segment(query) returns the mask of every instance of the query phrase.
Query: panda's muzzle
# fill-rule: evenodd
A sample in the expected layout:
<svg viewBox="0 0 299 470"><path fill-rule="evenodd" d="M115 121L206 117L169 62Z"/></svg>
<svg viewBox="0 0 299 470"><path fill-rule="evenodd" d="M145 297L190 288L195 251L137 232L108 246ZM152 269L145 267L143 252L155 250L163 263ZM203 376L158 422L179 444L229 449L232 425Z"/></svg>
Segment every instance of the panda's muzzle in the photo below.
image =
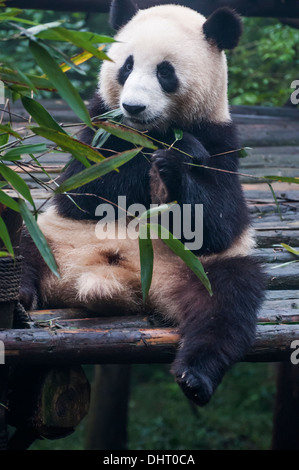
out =
<svg viewBox="0 0 299 470"><path fill-rule="evenodd" d="M129 105L125 103L123 103L123 107L127 112L128 114L132 116L136 116L142 113L146 108L146 106L142 105Z"/></svg>

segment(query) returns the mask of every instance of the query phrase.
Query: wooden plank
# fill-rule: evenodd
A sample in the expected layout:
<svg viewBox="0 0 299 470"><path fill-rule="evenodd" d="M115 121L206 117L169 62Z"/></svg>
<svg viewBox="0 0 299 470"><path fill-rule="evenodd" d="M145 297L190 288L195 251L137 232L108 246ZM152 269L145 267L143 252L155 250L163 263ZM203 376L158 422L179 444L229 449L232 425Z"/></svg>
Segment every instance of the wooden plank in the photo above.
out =
<svg viewBox="0 0 299 470"><path fill-rule="evenodd" d="M275 124L238 124L238 130L240 141L242 146L248 146L252 147L257 146L283 146L290 145L299 146L299 122L288 121L286 122L282 122Z"/></svg>
<svg viewBox="0 0 299 470"><path fill-rule="evenodd" d="M247 157L240 159L240 168L248 168L252 167L257 168L262 168L266 166L267 168L278 167L294 167L298 168L299 156L299 146L281 146L277 147L256 147L252 149L247 151Z"/></svg>
<svg viewBox="0 0 299 470"><path fill-rule="evenodd" d="M299 119L299 110L295 108L280 107L264 106L242 105L231 105L230 108L232 115L238 115L261 116L272 116L281 118L282 117L288 117L297 120Z"/></svg>
<svg viewBox="0 0 299 470"><path fill-rule="evenodd" d="M150 317L143 317L139 315L132 317L101 317L89 316L90 313L81 309L74 309L71 317L66 318L64 309L57 309L50 312L40 311L32 312L31 317L33 322L31 327L38 328L49 328L53 331L61 329L77 330L108 329L127 329L131 328L146 329L161 328L161 325L154 325ZM278 299L274 300L265 300L262 310L258 314L258 323L269 323L284 324L288 323L293 324L299 321L299 305L296 299Z"/></svg>
<svg viewBox="0 0 299 470"><path fill-rule="evenodd" d="M111 317L101 316L84 309L78 308L64 308L62 309L48 309L31 311L30 315L34 323L34 326L60 328L61 326L65 327L69 324L70 328L76 327L75 322L82 326L85 321L87 326L93 325L98 328L106 329L121 328L153 328L155 324L155 317L142 315L122 316L120 311L120 315ZM285 290L266 291L266 298L262 308L258 315L258 321L264 321L265 316L269 316L269 310L273 312L273 318L268 321L273 321L283 308L284 313L288 312L288 316L299 315L299 290L295 290L283 289Z"/></svg>
<svg viewBox="0 0 299 470"><path fill-rule="evenodd" d="M264 263L269 263L277 265L295 260L299 258L297 257L284 249L285 248L274 247L272 248L255 248L253 252L253 255L257 257ZM299 263L298 266L299 268Z"/></svg>
<svg viewBox="0 0 299 470"><path fill-rule="evenodd" d="M256 236L257 246L260 248L267 248L277 244L285 243L293 247L298 247L298 240L299 234L298 230L271 230L263 229L265 230L260 230L256 232Z"/></svg>
<svg viewBox="0 0 299 470"><path fill-rule="evenodd" d="M242 174L240 175L240 179L241 183L256 183L260 179L261 183L263 177L271 175L287 177L294 177L295 166L291 167L285 167L279 166L281 167L262 167L264 168L256 167L248 167L241 170Z"/></svg>

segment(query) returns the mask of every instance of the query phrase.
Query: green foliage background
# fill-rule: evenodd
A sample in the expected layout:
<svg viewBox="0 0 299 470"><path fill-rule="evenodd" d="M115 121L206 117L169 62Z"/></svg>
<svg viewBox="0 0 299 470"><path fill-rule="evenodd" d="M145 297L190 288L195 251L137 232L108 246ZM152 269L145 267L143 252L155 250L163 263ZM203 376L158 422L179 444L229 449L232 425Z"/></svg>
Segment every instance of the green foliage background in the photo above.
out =
<svg viewBox="0 0 299 470"><path fill-rule="evenodd" d="M58 12L38 10L23 10L22 17L40 24L46 23L62 19L64 27L70 27L75 30L96 32L113 36L113 32L108 23L108 14L90 14L80 13ZM24 42L11 40L4 42L0 42L0 63L4 63L12 68L16 65L25 73L41 73L28 49L28 42L25 38ZM80 90L80 94L83 99L90 99L96 85L98 72L100 65L100 61L94 57L80 65L80 69L85 72L85 76L73 71L68 72L68 75L75 87ZM10 27L6 24L0 24L0 41L8 37L12 37L16 32L15 28ZM69 57L78 52L77 48L68 43L63 44L59 44L59 49L66 52ZM46 98L52 98L53 94L43 91L39 97ZM61 62L61 55L58 60Z"/></svg>
<svg viewBox="0 0 299 470"><path fill-rule="evenodd" d="M278 106L284 105L291 93L290 83L299 77L299 30L283 25L277 19L257 18L244 18L244 30L239 46L234 50L227 53L229 68L229 96L231 104ZM49 11L25 10L22 16L34 21L41 23L64 19L66 26L70 26L74 29L98 32L102 34L114 35L108 23L108 16L103 14L66 13ZM19 42L10 40L6 43L0 43L6 47L0 47L0 61L12 66L16 63L23 72L33 73L37 72L36 65L28 50L27 41ZM97 81L99 63L98 59L93 58L79 67L87 74L83 76L75 72L68 73L75 85L80 89L81 96L85 99L90 98ZM0 25L0 39L7 37L8 33L14 34L15 30L6 25ZM63 45L70 56L70 44ZM49 97L48 92L43 92L43 97Z"/></svg>
<svg viewBox="0 0 299 470"><path fill-rule="evenodd" d="M275 106L282 106L288 99L291 93L290 86L291 82L299 78L299 30L287 26L274 19L260 18L244 18L244 31L239 46L228 54L229 72L229 94L231 104Z"/></svg>

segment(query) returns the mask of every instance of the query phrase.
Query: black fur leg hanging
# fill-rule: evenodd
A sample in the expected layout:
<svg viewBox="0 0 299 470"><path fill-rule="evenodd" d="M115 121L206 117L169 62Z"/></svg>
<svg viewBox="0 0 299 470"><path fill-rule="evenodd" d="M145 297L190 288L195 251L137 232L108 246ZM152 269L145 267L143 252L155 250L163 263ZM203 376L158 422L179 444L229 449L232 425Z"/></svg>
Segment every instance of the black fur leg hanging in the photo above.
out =
<svg viewBox="0 0 299 470"><path fill-rule="evenodd" d="M250 257L238 257L205 264L214 294L211 298L192 272L185 276L186 282L182 284L174 295L184 315L179 326L182 342L172 367L172 372L176 380L188 398L201 406L206 404L221 381L224 375L231 366L242 359L254 342L256 325L256 315L262 301L265 282L265 276L256 261Z"/></svg>

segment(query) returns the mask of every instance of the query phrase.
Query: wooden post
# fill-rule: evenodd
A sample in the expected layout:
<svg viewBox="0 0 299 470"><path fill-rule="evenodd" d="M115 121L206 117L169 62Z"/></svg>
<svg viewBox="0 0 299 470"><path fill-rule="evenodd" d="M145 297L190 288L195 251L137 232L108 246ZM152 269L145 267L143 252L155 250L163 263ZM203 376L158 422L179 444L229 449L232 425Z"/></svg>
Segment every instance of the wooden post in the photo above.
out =
<svg viewBox="0 0 299 470"><path fill-rule="evenodd" d="M21 366L14 369L10 383L10 389L8 397L9 409L7 416L9 424L16 427L16 431L8 443L8 450L26 450L34 440L41 436L50 439L56 439L64 437L72 433L88 412L90 395L90 385L81 366L67 367L62 366L50 367L42 365L26 367Z"/></svg>
<svg viewBox="0 0 299 470"><path fill-rule="evenodd" d="M276 400L274 414L272 445L272 450L299 450L299 365L294 365L290 362L283 362L278 364L277 377L277 385Z"/></svg>
<svg viewBox="0 0 299 470"><path fill-rule="evenodd" d="M95 369L94 381L92 387L91 402L88 427L86 449L89 450L122 450L127 448L127 432L128 406L130 387L130 365L97 365Z"/></svg>

